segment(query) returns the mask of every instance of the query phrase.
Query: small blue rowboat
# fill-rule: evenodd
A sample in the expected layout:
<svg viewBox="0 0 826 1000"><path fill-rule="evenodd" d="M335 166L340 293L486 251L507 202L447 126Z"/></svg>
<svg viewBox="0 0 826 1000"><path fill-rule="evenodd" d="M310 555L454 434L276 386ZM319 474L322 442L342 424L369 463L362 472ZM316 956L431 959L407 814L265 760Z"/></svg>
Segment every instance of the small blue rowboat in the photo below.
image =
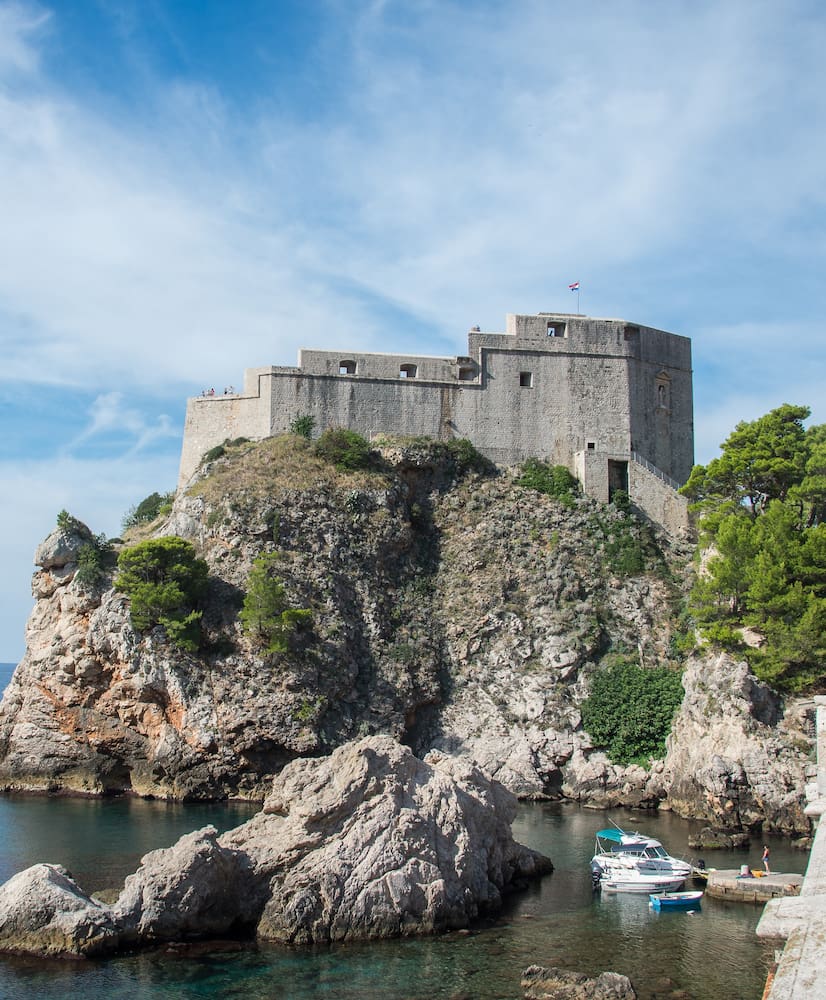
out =
<svg viewBox="0 0 826 1000"><path fill-rule="evenodd" d="M684 891L682 892L675 892L653 893L649 895L649 904L656 911L667 909L700 909L703 891Z"/></svg>

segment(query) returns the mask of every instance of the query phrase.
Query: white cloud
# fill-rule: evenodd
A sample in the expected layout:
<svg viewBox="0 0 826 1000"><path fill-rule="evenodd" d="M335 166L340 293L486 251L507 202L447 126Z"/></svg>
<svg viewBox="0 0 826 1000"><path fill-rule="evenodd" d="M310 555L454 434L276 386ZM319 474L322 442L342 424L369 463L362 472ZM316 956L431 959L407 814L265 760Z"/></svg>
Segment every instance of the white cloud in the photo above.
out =
<svg viewBox="0 0 826 1000"><path fill-rule="evenodd" d="M659 5L636 3L565 8L538 0L520 3L376 2L358 8L330 0L321 10L301 87L263 74L239 101L217 76L160 76L141 44L141 3L113 7L125 65L143 89L128 96L70 90L59 77L62 10L0 1L0 325L4 382L81 387L98 395L86 427L70 441L55 430L55 459L71 488L42 468L9 469L30 550L45 530L28 521L44 495L71 493L56 506L83 506L83 486L116 514L158 486L158 474L145 456L175 434L164 404L208 385L241 384L243 367L294 362L298 346L447 353L464 350L469 325L502 330L505 312L573 308L566 282L582 280L584 310L675 328L695 338L697 458L706 462L734 425L786 400L818 405L824 366L822 345L826 94L826 19L804 2ZM129 438L130 463L84 466L68 456L117 432ZM796 269L810 276L801 297L779 286L771 303L772 287ZM160 27L186 67L186 44L168 17ZM128 502L110 478L110 467L130 483Z"/></svg>

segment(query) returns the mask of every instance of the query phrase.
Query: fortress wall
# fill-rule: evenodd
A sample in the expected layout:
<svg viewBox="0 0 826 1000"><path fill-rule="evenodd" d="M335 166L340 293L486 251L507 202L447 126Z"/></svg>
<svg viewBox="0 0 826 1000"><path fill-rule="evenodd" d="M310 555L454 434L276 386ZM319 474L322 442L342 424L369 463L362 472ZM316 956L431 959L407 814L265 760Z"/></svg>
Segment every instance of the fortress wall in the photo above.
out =
<svg viewBox="0 0 826 1000"><path fill-rule="evenodd" d="M636 506L645 511L648 517L662 526L673 536L685 536L689 533L690 524L687 499L679 494L647 469L635 461L629 461L629 495Z"/></svg>
<svg viewBox="0 0 826 1000"><path fill-rule="evenodd" d="M349 378L354 376L340 376L340 367L343 362L354 362L356 369L354 377L358 378L363 377L389 379L399 379L401 366L406 365L416 365L416 377L422 380L455 382L457 378L459 366L456 358L394 354L383 354L363 352L352 353L301 349L299 353L299 368L306 374L326 375Z"/></svg>
<svg viewBox="0 0 826 1000"><path fill-rule="evenodd" d="M456 396L455 435L469 437L480 451L500 464L512 464L533 456L573 468L573 453L591 442L601 450L627 452L629 448L628 381L626 360L621 357L593 358L559 351L551 355L544 351L484 349L482 356L482 392L463 390ZM520 373L531 373L531 386L520 385Z"/></svg>
<svg viewBox="0 0 826 1000"><path fill-rule="evenodd" d="M183 439L178 486L182 487L196 470L204 454L211 448L228 439L243 437L258 439L268 436L269 419L261 400L258 396L213 396L188 399Z"/></svg>
<svg viewBox="0 0 826 1000"><path fill-rule="evenodd" d="M635 359L630 370L629 414L633 430L632 449L644 455L653 464L679 482L686 481L693 465L693 397L690 340L643 326L634 348Z"/></svg>
<svg viewBox="0 0 826 1000"><path fill-rule="evenodd" d="M317 432L333 427L346 427L368 437L380 433L430 436L438 439L455 436L448 422L452 417L458 385L446 385L415 379L382 380L358 377L330 376L303 377L273 375L271 382L271 421L268 434L277 434L286 431L297 416L308 415L315 417Z"/></svg>
<svg viewBox="0 0 826 1000"><path fill-rule="evenodd" d="M576 315L543 313L533 316L507 315L507 333L483 333L475 328L468 334L468 356L452 358L394 354L301 350L299 367L271 367L246 370L244 396L198 398L188 403L179 485L184 485L208 449L232 437L262 438L285 432L297 416L313 416L318 433L330 427L347 427L369 438L382 433L436 438L465 437L497 464L512 465L534 456L584 472L590 490L607 493L608 460L628 461L633 450L674 479L685 481L693 464L693 416L690 340L618 319L594 319ZM670 512L659 488L642 477L635 481L640 506L650 503L668 523L679 523L683 514Z"/></svg>

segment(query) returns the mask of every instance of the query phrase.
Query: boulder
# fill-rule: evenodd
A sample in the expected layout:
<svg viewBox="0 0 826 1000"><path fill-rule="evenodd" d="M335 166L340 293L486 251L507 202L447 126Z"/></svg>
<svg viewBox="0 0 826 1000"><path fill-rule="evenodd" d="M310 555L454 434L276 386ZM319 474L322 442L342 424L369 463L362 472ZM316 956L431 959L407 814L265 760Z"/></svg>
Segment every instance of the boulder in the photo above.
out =
<svg viewBox="0 0 826 1000"><path fill-rule="evenodd" d="M142 944L201 936L225 934L239 922L241 902L247 888L246 866L239 854L218 845L216 827L208 826L182 837L172 847L151 852L142 858L140 868L126 879L123 890L112 908L112 918L121 931L122 942L132 939Z"/></svg>
<svg viewBox="0 0 826 1000"><path fill-rule="evenodd" d="M689 848L704 850L747 850L750 845L750 836L744 832L720 831L705 826L698 834L689 836L688 842Z"/></svg>
<svg viewBox="0 0 826 1000"><path fill-rule="evenodd" d="M607 971L594 979L581 974L557 968L547 968L534 965L523 971L521 983L526 1000L636 1000L637 995L629 979L622 975Z"/></svg>
<svg viewBox="0 0 826 1000"><path fill-rule="evenodd" d="M509 828L516 811L516 797L468 762L434 753L419 761L408 748L385 736L376 736L340 747L330 757L293 762L279 775L259 817L221 839L225 845L246 852L258 873L269 877L269 894L257 927L258 938L297 943L323 942L428 933L464 927L483 913L498 909L503 897L519 880L552 870L548 859L514 842Z"/></svg>
<svg viewBox="0 0 826 1000"><path fill-rule="evenodd" d="M65 868L51 864L37 864L13 877L0 888L0 947L7 952L34 953L46 956L95 955L111 950L117 944L117 932L108 907L90 898L73 879Z"/></svg>

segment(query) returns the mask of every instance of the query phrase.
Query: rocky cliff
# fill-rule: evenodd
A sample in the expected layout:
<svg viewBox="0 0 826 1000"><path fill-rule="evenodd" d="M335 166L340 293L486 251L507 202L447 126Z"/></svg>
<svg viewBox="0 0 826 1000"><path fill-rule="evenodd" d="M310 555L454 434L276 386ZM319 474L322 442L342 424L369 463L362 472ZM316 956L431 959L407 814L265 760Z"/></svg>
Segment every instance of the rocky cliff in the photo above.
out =
<svg viewBox="0 0 826 1000"><path fill-rule="evenodd" d="M325 755L352 738L380 732L405 741L420 755L432 748L472 759L520 796L564 795L596 806L661 804L726 825L766 823L781 830L809 830L803 811L803 777L812 721L801 704L787 705L729 660L709 655L693 659L685 673L686 699L675 723L667 758L648 769L612 765L583 732L579 708L603 656L614 649L632 651L645 666L677 661L674 639L689 553L622 512L581 498L569 505L522 486L507 472L474 471L454 452L423 442L387 444L376 470L342 473L315 456L308 443L293 436L231 447L178 494L170 517L152 527L153 535L175 534L193 542L211 569L200 653L187 654L168 642L162 628L138 634L130 623L128 599L107 582L89 587L75 575L84 533L56 530L37 550L33 589L37 602L27 628L27 651L0 706L0 784L7 789L61 789L98 794L125 791L164 797L262 797L274 774L296 756ZM263 552L278 552L281 576L293 606L312 609L313 628L285 654L262 655L251 646L237 620L252 563ZM620 557L630 544L644 565L630 573Z"/></svg>

